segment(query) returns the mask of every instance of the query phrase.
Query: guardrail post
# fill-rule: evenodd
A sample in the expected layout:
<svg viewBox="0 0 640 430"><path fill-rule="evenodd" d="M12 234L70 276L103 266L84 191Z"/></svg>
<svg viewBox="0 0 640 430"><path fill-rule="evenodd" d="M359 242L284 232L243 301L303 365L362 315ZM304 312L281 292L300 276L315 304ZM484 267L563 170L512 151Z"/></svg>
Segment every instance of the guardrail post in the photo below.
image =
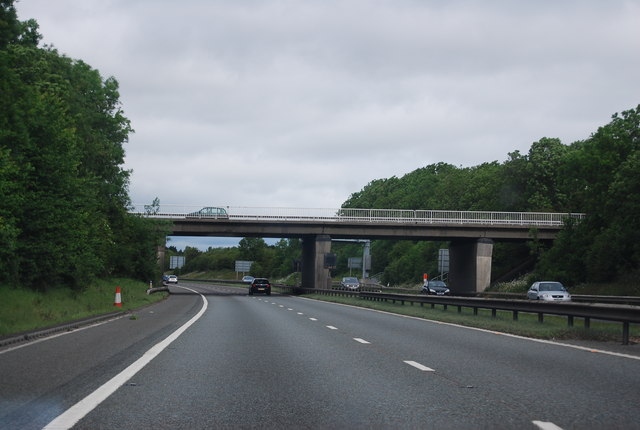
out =
<svg viewBox="0 0 640 430"><path fill-rule="evenodd" d="M538 313L538 321L539 323L543 323L544 319L544 314L542 313Z"/></svg>
<svg viewBox="0 0 640 430"><path fill-rule="evenodd" d="M513 314L513 320L516 321L518 320L518 311L515 311L514 309Z"/></svg>
<svg viewBox="0 0 640 430"><path fill-rule="evenodd" d="M568 318L568 327L573 327L574 325L574 319L573 315L569 315Z"/></svg>
<svg viewBox="0 0 640 430"><path fill-rule="evenodd" d="M585 317L584 320L584 326L586 329L590 328L590 319L589 317Z"/></svg>
<svg viewBox="0 0 640 430"><path fill-rule="evenodd" d="M622 344L624 345L628 345L629 343L629 331L630 325L628 321L624 321L626 322L623 322L623 337Z"/></svg>

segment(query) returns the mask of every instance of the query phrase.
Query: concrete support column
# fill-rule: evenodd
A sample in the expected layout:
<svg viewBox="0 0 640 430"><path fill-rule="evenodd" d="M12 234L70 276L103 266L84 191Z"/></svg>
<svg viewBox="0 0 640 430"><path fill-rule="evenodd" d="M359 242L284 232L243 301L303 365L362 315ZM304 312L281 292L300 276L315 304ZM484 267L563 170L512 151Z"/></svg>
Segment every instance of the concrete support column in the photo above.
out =
<svg viewBox="0 0 640 430"><path fill-rule="evenodd" d="M449 262L450 266L449 277L449 285L453 294L474 293L484 291L490 284L492 259L493 241L489 239L480 239L476 241L456 241L451 243L449 250Z"/></svg>
<svg viewBox="0 0 640 430"><path fill-rule="evenodd" d="M324 267L325 254L329 253L331 249L331 238L327 235L309 235L303 237L302 250L302 288L326 289L330 288L330 284L331 280L329 274L329 270Z"/></svg>

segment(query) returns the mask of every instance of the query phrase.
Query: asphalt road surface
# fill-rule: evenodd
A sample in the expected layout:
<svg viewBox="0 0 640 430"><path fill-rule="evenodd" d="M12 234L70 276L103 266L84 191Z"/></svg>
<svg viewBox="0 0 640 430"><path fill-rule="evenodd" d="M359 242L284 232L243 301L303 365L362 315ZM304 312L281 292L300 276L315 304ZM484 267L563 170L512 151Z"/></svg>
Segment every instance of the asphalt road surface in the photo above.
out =
<svg viewBox="0 0 640 430"><path fill-rule="evenodd" d="M125 317L69 333L0 350L0 429L76 428L81 429L189 429L254 428L351 429L368 428L489 429L640 429L640 358L633 347L612 352L539 341L289 296L247 296L246 289L185 284L191 291L176 286L167 300L136 312L134 318Z"/></svg>

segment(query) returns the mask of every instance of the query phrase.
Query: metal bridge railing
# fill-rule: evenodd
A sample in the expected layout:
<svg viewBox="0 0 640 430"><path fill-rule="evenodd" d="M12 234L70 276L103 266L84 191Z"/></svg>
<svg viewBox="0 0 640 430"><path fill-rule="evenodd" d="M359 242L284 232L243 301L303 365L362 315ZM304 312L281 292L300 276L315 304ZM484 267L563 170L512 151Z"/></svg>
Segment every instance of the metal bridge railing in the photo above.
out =
<svg viewBox="0 0 640 430"><path fill-rule="evenodd" d="M196 206L162 205L158 207L153 207L146 205L135 205L129 208L130 213L148 217L171 219L200 218L241 220L288 221L359 222L413 223L418 224L464 224L504 226L554 226L561 227L568 218L579 220L584 218L585 214L577 213L502 212L477 211L417 210L391 209L368 209L346 208L335 209L321 208L252 207L210 206ZM204 208L223 209L214 215L203 215L199 214Z"/></svg>

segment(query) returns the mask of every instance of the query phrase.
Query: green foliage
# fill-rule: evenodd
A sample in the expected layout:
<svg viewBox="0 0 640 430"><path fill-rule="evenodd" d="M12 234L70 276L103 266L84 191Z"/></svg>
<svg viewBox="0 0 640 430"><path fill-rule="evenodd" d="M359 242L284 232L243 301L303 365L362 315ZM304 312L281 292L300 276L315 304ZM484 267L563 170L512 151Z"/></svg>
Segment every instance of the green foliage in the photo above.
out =
<svg viewBox="0 0 640 430"><path fill-rule="evenodd" d="M550 212L585 212L589 217L578 225L569 225L549 250L536 241L526 252L526 247L497 243L495 249L494 278L511 272L532 255L541 259L536 269L536 275L560 280L570 285L585 281L615 279L638 270L640 262L640 107L614 115L610 123L602 127L587 140L565 145L558 139L545 137L534 143L526 155L513 151L503 163L494 162L466 168L439 163L415 170L400 178L374 179L360 191L353 193L343 206L350 208L381 208ZM409 281L422 271L432 271L438 254L424 250L422 243L382 244L378 241L372 245L374 260L383 263L376 271L384 272L384 282L400 283Z"/></svg>
<svg viewBox="0 0 640 430"><path fill-rule="evenodd" d="M124 158L123 146L132 130L120 107L117 81L113 78L103 79L97 71L81 61L74 61L49 48L39 49L38 23L33 20L18 22L12 1L2 0L0 4L0 177L0 236L3 246L0 250L0 266L10 282L40 290L58 287L84 288L93 277L116 273L148 280L158 272L155 266L155 247L164 240L162 228L153 222L129 216L125 211L129 204L128 189L129 172L122 169Z"/></svg>
<svg viewBox="0 0 640 430"><path fill-rule="evenodd" d="M564 232L555 243L553 248L543 257L540 268L542 274L562 273L571 285L589 280L598 282L616 279L640 269L640 172L640 105L636 109L613 115L611 123L601 127L588 140L575 143L565 166L564 186L572 204L588 213L588 219Z"/></svg>

